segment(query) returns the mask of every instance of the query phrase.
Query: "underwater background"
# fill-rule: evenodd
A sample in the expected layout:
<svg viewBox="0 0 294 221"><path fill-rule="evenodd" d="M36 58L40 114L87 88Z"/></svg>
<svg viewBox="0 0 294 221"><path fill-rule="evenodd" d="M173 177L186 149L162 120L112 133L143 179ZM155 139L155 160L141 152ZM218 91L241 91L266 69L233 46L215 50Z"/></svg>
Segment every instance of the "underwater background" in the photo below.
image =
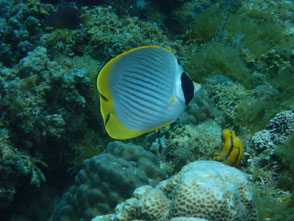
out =
<svg viewBox="0 0 294 221"><path fill-rule="evenodd" d="M151 217L148 213L132 214L135 218L121 219L114 209L119 203L135 201L131 194L139 188L146 185L157 190L173 179L181 176L198 165L188 163L213 159L212 153L226 151L225 143L222 139L222 130L229 127L242 142L244 154L241 160L240 171L230 166L227 170L233 177L247 177L241 186L250 186L254 201L250 206L238 208L241 214L249 214L247 220L294 220L294 11L294 2L290 0L169 0L58 1L46 0L0 0L0 214L1 220L90 220L97 216L96 220L111 220L111 214L116 214L116 220L187 220L193 208L187 207L187 214L172 209L167 217ZM99 100L96 84L98 72L111 58L127 50L144 45L155 45L167 48L178 56L187 74L203 87L177 121L166 127L127 141L115 141L107 136L99 111ZM222 219L218 213L213 219L209 208L198 212L197 220L245 220L241 218ZM219 202L214 206L227 214L235 214ZM227 191L237 197L241 188ZM237 181L228 177L225 173L223 178L228 183ZM203 193L200 198L208 202L212 200ZM157 204L153 204L157 213L163 215ZM230 159L220 159L225 164L231 164ZM167 196L165 201L173 201L173 196ZM242 193L239 199L244 201Z"/></svg>

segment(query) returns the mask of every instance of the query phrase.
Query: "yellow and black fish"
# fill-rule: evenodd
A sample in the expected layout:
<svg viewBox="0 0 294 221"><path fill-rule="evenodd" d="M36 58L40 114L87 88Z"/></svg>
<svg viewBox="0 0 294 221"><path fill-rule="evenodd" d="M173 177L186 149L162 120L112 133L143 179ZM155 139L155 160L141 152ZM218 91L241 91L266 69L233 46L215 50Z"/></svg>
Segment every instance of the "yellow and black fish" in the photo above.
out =
<svg viewBox="0 0 294 221"><path fill-rule="evenodd" d="M241 141L235 134L233 130L228 129L224 129L222 132L222 149L220 153L214 152L216 153L211 154L210 159L211 160L220 161L226 164L233 166L237 168L240 168L241 164L241 160L243 155L243 145Z"/></svg>
<svg viewBox="0 0 294 221"><path fill-rule="evenodd" d="M100 97L100 110L102 115L105 128L110 137L117 139L126 139L133 138L154 130L165 126L175 121L184 110L200 87L198 83L193 82L185 73L182 66L176 56L167 49L156 46L142 46L125 52L117 56L108 62L100 71L97 80L97 86Z"/></svg>

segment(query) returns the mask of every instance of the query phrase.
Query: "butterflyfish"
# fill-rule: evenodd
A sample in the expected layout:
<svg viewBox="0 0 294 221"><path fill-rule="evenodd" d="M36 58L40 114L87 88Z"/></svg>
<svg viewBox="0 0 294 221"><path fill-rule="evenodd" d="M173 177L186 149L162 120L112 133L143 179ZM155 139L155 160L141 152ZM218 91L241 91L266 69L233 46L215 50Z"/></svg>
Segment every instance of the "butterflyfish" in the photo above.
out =
<svg viewBox="0 0 294 221"><path fill-rule="evenodd" d="M193 82L189 76L184 71L179 59L168 49L156 46L143 46L134 48L116 56L103 66L98 75L97 82L97 87L100 99L100 110L105 128L110 137L116 139L128 139L137 137L141 135L166 126L175 121L178 117L185 109L197 91L201 88L200 84Z"/></svg>
<svg viewBox="0 0 294 221"><path fill-rule="evenodd" d="M229 129L224 129L222 132L222 149L220 153L216 152L215 152L210 156L210 160L220 161L226 164L233 166L237 168L240 168L241 164L241 160L243 155L243 145L240 139L236 136L234 131Z"/></svg>

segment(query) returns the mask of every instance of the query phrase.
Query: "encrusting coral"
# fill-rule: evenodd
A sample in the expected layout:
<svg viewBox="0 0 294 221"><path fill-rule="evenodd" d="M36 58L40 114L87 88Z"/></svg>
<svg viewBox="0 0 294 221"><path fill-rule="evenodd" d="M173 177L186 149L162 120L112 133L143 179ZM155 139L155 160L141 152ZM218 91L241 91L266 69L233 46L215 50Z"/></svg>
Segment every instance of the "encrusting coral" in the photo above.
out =
<svg viewBox="0 0 294 221"><path fill-rule="evenodd" d="M179 173L168 179L159 183L155 188L147 185L139 187L134 191L132 197L124 202L116 206L114 215L109 215L96 217L91 221L109 221L114 220L118 221L133 220L150 220L159 221L175 220L175 218L184 217L183 220L190 219L195 220L195 218L207 220L221 220L228 221L232 220L249 221L257 221L258 217L253 198L253 194L248 181L244 173L237 169L223 164L219 162L211 161L195 161L183 167Z"/></svg>

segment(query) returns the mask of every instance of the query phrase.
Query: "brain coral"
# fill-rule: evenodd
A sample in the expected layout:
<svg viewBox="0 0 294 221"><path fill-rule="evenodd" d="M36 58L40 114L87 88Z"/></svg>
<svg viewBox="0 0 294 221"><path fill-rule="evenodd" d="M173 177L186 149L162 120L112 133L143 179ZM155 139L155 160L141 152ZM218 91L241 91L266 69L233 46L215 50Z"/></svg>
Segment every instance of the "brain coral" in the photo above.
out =
<svg viewBox="0 0 294 221"><path fill-rule="evenodd" d="M52 216L52 221L60 221L69 220L73 221L84 220L90 220L95 216L110 212L117 204L130 197L135 188L144 185L155 185L166 177L164 172L159 168L159 164L155 156L150 152L145 151L143 147L132 144L116 141L108 144L105 153L98 155L84 161L81 169L76 176L74 183L68 192L64 194L61 200L54 210Z"/></svg>
<svg viewBox="0 0 294 221"><path fill-rule="evenodd" d="M244 173L237 169L223 164L219 162L209 161L196 161L187 165L176 175L160 183L154 188L147 185L139 187L134 191L132 197L117 206L113 215L95 217L94 221L103 220L152 220L157 221L178 220L182 217L180 220L224 220L226 221L235 220L249 221L258 220L255 205L249 183Z"/></svg>

